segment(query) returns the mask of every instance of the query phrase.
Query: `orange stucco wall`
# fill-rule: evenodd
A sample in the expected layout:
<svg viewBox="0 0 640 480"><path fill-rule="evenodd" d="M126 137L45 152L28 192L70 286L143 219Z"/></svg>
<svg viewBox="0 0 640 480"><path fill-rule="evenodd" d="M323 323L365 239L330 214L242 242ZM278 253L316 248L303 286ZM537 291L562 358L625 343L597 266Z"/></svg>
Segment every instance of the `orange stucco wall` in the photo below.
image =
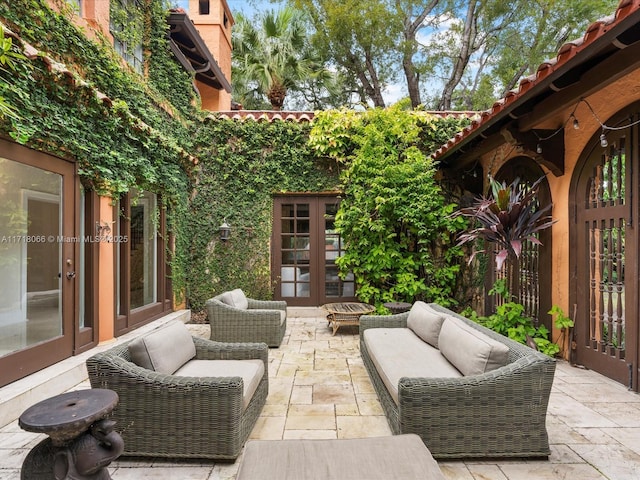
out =
<svg viewBox="0 0 640 480"><path fill-rule="evenodd" d="M107 38L112 41L112 37L109 30L109 23L110 17L109 10L109 1L99 0L82 0L81 5L81 10L79 15L73 15L72 19L73 23L84 30L88 38L96 40L99 32ZM59 11L59 3L54 0L48 0L49 6L54 10Z"/></svg>
<svg viewBox="0 0 640 480"><path fill-rule="evenodd" d="M115 318L115 262L115 252L116 244L109 242L103 241L99 243L98 260L98 323L98 342L108 341L114 338ZM114 225L115 221L115 211L112 198L108 197L99 197L99 215L100 223L104 225Z"/></svg>
<svg viewBox="0 0 640 480"><path fill-rule="evenodd" d="M231 33L234 20L225 0L210 0L210 7L209 14L203 15L199 14L199 0L190 0L188 15L196 27L200 35L220 67L227 80L231 83ZM229 110L231 106L231 93L221 90L216 90L196 82L202 98L202 108L208 110Z"/></svg>
<svg viewBox="0 0 640 480"><path fill-rule="evenodd" d="M573 306L569 304L570 280L569 260L571 255L569 239L570 218L569 205L571 180L583 152L602 131L601 125L583 101L576 107L575 116L579 121L580 127L577 131L569 125L565 129L565 166L564 175L558 177L543 167L548 180L553 202L552 216L557 221L552 227L553 242L552 247L552 304L560 306L568 316L573 316ZM594 94L586 98L600 120L606 124L608 119L627 106L640 99L640 79L637 72L633 72ZM507 144L483 156L481 160L484 170L486 183L488 175L493 175L510 159L523 154L519 149ZM565 123L574 107L574 104L555 118L534 127L549 129L557 129ZM554 341L560 333L554 330Z"/></svg>

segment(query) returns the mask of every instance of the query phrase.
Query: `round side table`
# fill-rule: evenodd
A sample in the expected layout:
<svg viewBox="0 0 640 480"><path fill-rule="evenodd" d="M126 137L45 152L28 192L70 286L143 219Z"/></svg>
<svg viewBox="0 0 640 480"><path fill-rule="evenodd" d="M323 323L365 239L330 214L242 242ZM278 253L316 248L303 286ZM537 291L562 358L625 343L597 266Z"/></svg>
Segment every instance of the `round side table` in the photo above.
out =
<svg viewBox="0 0 640 480"><path fill-rule="evenodd" d="M403 302L388 302L383 304L384 306L390 310L392 314L397 314L406 312L410 310L412 306L412 304Z"/></svg>
<svg viewBox="0 0 640 480"><path fill-rule="evenodd" d="M25 410L19 419L19 426L26 431L46 434L50 437L41 442L32 449L24 460L21 472L21 479L37 480L52 479L107 480L111 478L106 467L124 451L124 443L120 435L113 430L115 422L105 418L118 404L118 396L115 391L104 389L86 389L61 394L42 401Z"/></svg>

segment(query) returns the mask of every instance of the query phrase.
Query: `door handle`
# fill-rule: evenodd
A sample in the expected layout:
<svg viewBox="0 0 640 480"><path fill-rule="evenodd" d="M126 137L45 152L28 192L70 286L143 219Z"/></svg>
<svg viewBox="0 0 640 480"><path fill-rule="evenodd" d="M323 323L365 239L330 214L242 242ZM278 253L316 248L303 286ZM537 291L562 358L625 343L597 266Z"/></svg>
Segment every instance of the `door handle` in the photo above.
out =
<svg viewBox="0 0 640 480"><path fill-rule="evenodd" d="M76 274L76 272L74 271L70 271L66 273L66 275L67 279L71 280L75 278Z"/></svg>

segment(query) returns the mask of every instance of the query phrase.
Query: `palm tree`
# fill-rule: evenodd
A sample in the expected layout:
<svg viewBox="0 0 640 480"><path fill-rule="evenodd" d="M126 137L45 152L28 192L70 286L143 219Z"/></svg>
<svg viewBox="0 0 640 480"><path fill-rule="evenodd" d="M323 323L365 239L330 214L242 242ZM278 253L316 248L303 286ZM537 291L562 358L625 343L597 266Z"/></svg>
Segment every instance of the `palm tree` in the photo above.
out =
<svg viewBox="0 0 640 480"><path fill-rule="evenodd" d="M324 69L310 58L306 25L301 14L296 10L286 7L276 13L272 10L266 11L258 18L260 28L256 28L243 14L238 14L232 40L234 51L234 78L238 78L239 93L250 93L248 86L252 86L254 94L265 95L274 110L281 110L288 90L294 88L304 80ZM242 104L244 99L237 98Z"/></svg>

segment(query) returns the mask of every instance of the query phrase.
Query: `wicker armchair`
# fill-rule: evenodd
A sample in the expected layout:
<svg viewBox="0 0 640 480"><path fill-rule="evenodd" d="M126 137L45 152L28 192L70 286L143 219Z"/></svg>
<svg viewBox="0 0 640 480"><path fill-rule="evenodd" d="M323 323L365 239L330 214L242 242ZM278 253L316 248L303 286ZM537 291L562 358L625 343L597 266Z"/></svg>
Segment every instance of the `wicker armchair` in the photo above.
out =
<svg viewBox="0 0 640 480"><path fill-rule="evenodd" d="M416 433L420 436L435 458L496 457L544 457L550 454L547 431L545 425L547 408L556 365L553 359L481 326L436 304L429 304L433 309L454 317L491 338L507 345L509 349L507 365L483 374L451 378L401 378L398 387L398 403L392 398L374 364L363 339L365 330L372 328L406 328L409 312L385 316L363 316L360 321L360 347L363 360L391 428L394 434Z"/></svg>
<svg viewBox="0 0 640 480"><path fill-rule="evenodd" d="M263 342L272 347L279 347L285 334L286 326L286 309L287 305L285 301L278 301L258 300L247 298L240 289L229 291L207 300L206 307L211 330L210 340L225 342Z"/></svg>
<svg viewBox="0 0 640 480"><path fill-rule="evenodd" d="M119 345L91 357L86 361L91 387L111 389L119 394L119 403L111 416L116 422L116 428L124 439L125 449L124 455L178 458L207 458L219 460L236 460L265 403L268 391L268 347L263 344L224 344L193 336L196 352L195 360L245 360L258 359L264 362L264 373L248 405L243 405L243 381L241 377L187 377L164 374L138 366L132 362L128 346L130 342Z"/></svg>

